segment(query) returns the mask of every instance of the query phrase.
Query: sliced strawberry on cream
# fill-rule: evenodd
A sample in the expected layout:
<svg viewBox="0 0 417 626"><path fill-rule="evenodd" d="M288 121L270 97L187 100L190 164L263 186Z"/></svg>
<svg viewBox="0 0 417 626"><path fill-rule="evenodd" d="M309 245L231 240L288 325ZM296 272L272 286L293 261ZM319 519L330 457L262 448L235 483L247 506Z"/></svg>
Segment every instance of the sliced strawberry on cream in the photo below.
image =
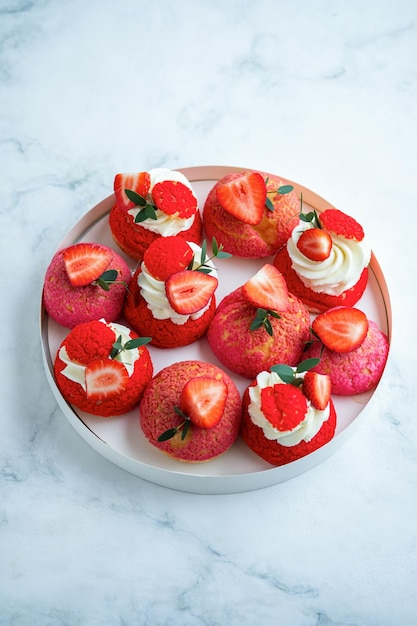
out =
<svg viewBox="0 0 417 626"><path fill-rule="evenodd" d="M176 215L181 218L185 219L193 216L197 210L197 199L192 190L180 181L174 180L164 180L155 184L152 189L152 197L156 207L161 211L167 215Z"/></svg>
<svg viewBox="0 0 417 626"><path fill-rule="evenodd" d="M67 274L71 284L75 287L79 287L89 285L99 278L108 267L112 259L112 254L110 250L98 244L88 243L79 243L68 247L63 252L63 258Z"/></svg>
<svg viewBox="0 0 417 626"><path fill-rule="evenodd" d="M311 371L306 372L303 380L302 389L303 393L315 408L323 411L327 406L331 396L331 383L330 376L326 374L321 374Z"/></svg>
<svg viewBox="0 0 417 626"><path fill-rule="evenodd" d="M320 224L323 228L340 236L358 241L362 241L364 238L364 232L362 226L352 217L337 209L328 209L319 215Z"/></svg>
<svg viewBox="0 0 417 626"><path fill-rule="evenodd" d="M88 399L99 402L110 399L122 393L126 390L129 380L129 376L126 367L119 361L108 359L97 360L90 363L86 366L85 373L86 391Z"/></svg>
<svg viewBox="0 0 417 626"><path fill-rule="evenodd" d="M276 267L267 263L253 276L243 285L242 290L246 298L255 306L270 310L284 312L288 310L289 306L289 301L287 285L284 277Z"/></svg>
<svg viewBox="0 0 417 626"><path fill-rule="evenodd" d="M312 328L314 332L325 346L329 349L341 353L346 353L355 350L361 345L365 338L368 331L369 324L366 314L357 308L340 306L332 308L318 315L312 323Z"/></svg>
<svg viewBox="0 0 417 626"><path fill-rule="evenodd" d="M191 270L184 270L171 275L165 282L165 289L167 298L174 311L183 315L189 315L197 312L205 307L213 296L219 282L216 277L202 272Z"/></svg>
<svg viewBox="0 0 417 626"><path fill-rule="evenodd" d="M189 380L184 386L181 393L180 406L184 414L190 419L192 423L201 428L211 428L217 425L223 416L228 393L228 389L226 383L221 379L206 377L197 377Z"/></svg>
<svg viewBox="0 0 417 626"><path fill-rule="evenodd" d="M218 201L223 208L230 214L239 220L252 225L260 224L264 213L267 194L267 190L265 182L262 176L257 172L246 172L239 176L222 184L217 188L216 195Z"/></svg>
<svg viewBox="0 0 417 626"><path fill-rule="evenodd" d="M140 172L138 173L120 173L115 176L114 183L114 191L116 198L116 204L121 208L128 210L136 206L136 204L126 195L126 189L135 193L145 199L150 189L151 179L149 172Z"/></svg>
<svg viewBox="0 0 417 626"><path fill-rule="evenodd" d="M329 257L332 249L332 238L328 232L319 228L312 228L303 232L299 238L296 245L303 255L309 259L315 261L323 261Z"/></svg>

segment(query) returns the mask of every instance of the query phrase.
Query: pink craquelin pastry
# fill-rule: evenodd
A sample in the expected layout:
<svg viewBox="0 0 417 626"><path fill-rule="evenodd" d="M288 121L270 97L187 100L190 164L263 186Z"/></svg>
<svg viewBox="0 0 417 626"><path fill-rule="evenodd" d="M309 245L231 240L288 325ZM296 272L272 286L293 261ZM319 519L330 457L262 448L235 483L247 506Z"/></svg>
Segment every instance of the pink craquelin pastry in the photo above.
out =
<svg viewBox="0 0 417 626"><path fill-rule="evenodd" d="M73 328L78 324L103 318L110 322L118 319L121 315L128 286L131 279L130 269L122 257L112 249L102 244L81 242L60 250L55 254L46 271L43 289L43 303L49 316L64 327Z"/></svg>
<svg viewBox="0 0 417 626"><path fill-rule="evenodd" d="M256 274L243 285L224 298L220 303L207 331L207 339L212 350L221 363L233 372L247 378L254 379L259 371L267 369L276 363L286 363L290 365L297 365L302 356L305 345L310 336L310 317L307 309L302 302L287 290L285 280L277 269L270 264L265 264Z"/></svg>
<svg viewBox="0 0 417 626"><path fill-rule="evenodd" d="M366 392L376 387L383 373L387 361L389 350L389 343L386 334L382 332L374 321L369 320L364 312L354 307L335 307L318 315L312 323L312 328L315 334L315 338L308 346L304 354L304 358L319 358L319 363L312 369L317 372L330 375L332 387L332 394L344 396L351 396Z"/></svg>
<svg viewBox="0 0 417 626"><path fill-rule="evenodd" d="M232 446L239 434L242 409L240 394L235 384L225 372L215 365L197 360L188 360L174 363L160 370L148 384L143 395L139 408L141 427L150 444L164 453L178 460L188 462L202 462L211 460L222 454Z"/></svg>
<svg viewBox="0 0 417 626"><path fill-rule="evenodd" d="M298 221L298 214L300 210L300 203L292 185L288 185L286 181L274 175L262 172L245 171L238 173L230 173L221 178L210 191L206 200L203 211L203 220L205 232L208 238L215 237L225 250L235 256L250 258L262 258L273 255L287 240L294 226Z"/></svg>

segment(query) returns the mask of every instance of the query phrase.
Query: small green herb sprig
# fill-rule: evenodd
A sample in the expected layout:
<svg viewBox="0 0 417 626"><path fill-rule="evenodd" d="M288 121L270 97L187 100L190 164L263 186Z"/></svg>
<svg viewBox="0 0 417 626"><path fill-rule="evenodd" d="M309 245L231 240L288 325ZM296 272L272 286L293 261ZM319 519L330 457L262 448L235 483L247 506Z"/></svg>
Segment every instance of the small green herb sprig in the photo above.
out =
<svg viewBox="0 0 417 626"><path fill-rule="evenodd" d="M107 270L98 278L93 282L105 291L109 291L112 284L122 284L128 291L128 284L124 281L117 281L118 274L118 270Z"/></svg>
<svg viewBox="0 0 417 626"><path fill-rule="evenodd" d="M117 339L113 344L111 353L109 358L114 359L120 354L124 351L134 349L143 346L147 344L151 341L152 337L141 337L129 340L123 344L121 335L119 335Z"/></svg>
<svg viewBox="0 0 417 626"><path fill-rule="evenodd" d="M274 194L285 195L291 192L295 188L291 185L282 185L277 188L278 189L268 190L267 192L267 196L265 204L268 210L272 211L274 210L274 206L272 200L268 197L270 194ZM265 181L266 186L267 185L269 181L269 177L267 177Z"/></svg>
<svg viewBox="0 0 417 626"><path fill-rule="evenodd" d="M140 210L135 217L134 222L138 223L142 222L147 219L157 220L156 210L156 206L152 204L144 197L130 189L124 189L127 196Z"/></svg>
<svg viewBox="0 0 417 626"><path fill-rule="evenodd" d="M267 333L271 336L273 336L273 330L271 322L269 317L273 317L280 320L280 314L275 311L267 309L262 308L258 308L255 317L252 322L250 326L250 330L253 331L258 329L264 327Z"/></svg>
<svg viewBox="0 0 417 626"><path fill-rule="evenodd" d="M183 420L177 427L171 428L162 433L158 438L158 441L161 442L166 441L174 437L177 433L181 431L181 440L184 440L188 432L190 426L191 420L179 407L175 406L174 410L176 414L183 418Z"/></svg>
<svg viewBox="0 0 417 626"><path fill-rule="evenodd" d="M189 270L199 271L203 273L209 274L213 271L213 267L208 266L209 261L215 258L220 259L224 259L229 258L233 255L224 251L222 243L219 245L214 236L212 239L212 256L207 257L207 240L202 241L201 250L200 264L196 267L194 267L194 257L190 262L187 268Z"/></svg>
<svg viewBox="0 0 417 626"><path fill-rule="evenodd" d="M271 372L275 372L281 379L284 383L291 384L297 387L301 385L304 380L298 376L299 374L307 371L314 367L320 362L320 358L309 358L301 361L295 369L287 365L283 364L279 364L275 365L270 368Z"/></svg>
<svg viewBox="0 0 417 626"><path fill-rule="evenodd" d="M321 229L322 227L317 213L316 210L314 210L308 213L303 213L302 210L302 195L301 197L301 204L299 217L301 221L306 222L310 222L314 226Z"/></svg>

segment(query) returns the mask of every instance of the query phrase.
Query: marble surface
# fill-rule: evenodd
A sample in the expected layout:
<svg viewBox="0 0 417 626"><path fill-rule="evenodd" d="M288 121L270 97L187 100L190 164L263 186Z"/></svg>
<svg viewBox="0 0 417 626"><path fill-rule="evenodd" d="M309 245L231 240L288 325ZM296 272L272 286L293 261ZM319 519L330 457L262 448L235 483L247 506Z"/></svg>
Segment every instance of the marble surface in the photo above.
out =
<svg viewBox="0 0 417 626"><path fill-rule="evenodd" d="M414 299L416 282L414 205L417 194L417 5L414 1L280 0L120 0L0 0L0 229L3 295L1 308L0 531L0 625L203 625L378 626L417 624L417 503L417 444ZM39 333L39 302L44 271L62 236L90 208L111 192L114 173L163 166L171 168L211 164L232 165L265 169L301 183L363 222L390 289L393 313L392 349L384 378L360 428L332 457L303 475L265 489L230 495L197 495L164 488L127 473L90 448L63 416L52 394L43 370Z"/></svg>

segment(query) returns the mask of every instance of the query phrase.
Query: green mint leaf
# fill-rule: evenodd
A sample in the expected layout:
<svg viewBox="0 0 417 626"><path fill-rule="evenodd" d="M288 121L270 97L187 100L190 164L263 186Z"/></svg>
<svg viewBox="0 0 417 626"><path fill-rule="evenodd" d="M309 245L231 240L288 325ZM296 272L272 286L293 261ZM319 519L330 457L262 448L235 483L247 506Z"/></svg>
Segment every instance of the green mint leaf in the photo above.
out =
<svg viewBox="0 0 417 626"><path fill-rule="evenodd" d="M207 244L205 239L202 243L201 248L201 259L200 263L203 265L205 263L207 256Z"/></svg>
<svg viewBox="0 0 417 626"><path fill-rule="evenodd" d="M209 274L213 271L212 268L205 266L201 266L197 268L197 272L198 271L205 274Z"/></svg>
<svg viewBox="0 0 417 626"><path fill-rule="evenodd" d="M288 384L292 384L294 380L295 376L294 370L290 366L283 364L277 364L270 368L271 371L276 373L280 377L282 381Z"/></svg>
<svg viewBox="0 0 417 626"><path fill-rule="evenodd" d="M271 336L273 336L273 329L270 321L267 317L264 321L264 324L263 324L267 333Z"/></svg>
<svg viewBox="0 0 417 626"><path fill-rule="evenodd" d="M127 196L136 206L145 207L147 203L146 199L132 190L128 189L124 189L125 192Z"/></svg>
<svg viewBox="0 0 417 626"><path fill-rule="evenodd" d="M291 185L282 185L277 189L277 193L284 195L290 193L295 188Z"/></svg>
<svg viewBox="0 0 417 626"><path fill-rule="evenodd" d="M166 441L172 438L176 435L177 431L177 428L172 428L170 429L169 429L163 433L158 437L158 441L161 442Z"/></svg>
<svg viewBox="0 0 417 626"><path fill-rule="evenodd" d="M184 440L188 432L190 425L190 420L188 417L185 421L182 429L181 438L182 442Z"/></svg>
<svg viewBox="0 0 417 626"><path fill-rule="evenodd" d="M269 197L267 197L266 200L265 204L268 210L272 211L274 210L274 206L273 203Z"/></svg>
<svg viewBox="0 0 417 626"><path fill-rule="evenodd" d="M216 238L214 236L212 239L212 249L214 256L217 256L219 252L219 249Z"/></svg>
<svg viewBox="0 0 417 626"><path fill-rule="evenodd" d="M125 350L129 350L134 349L140 347L149 343L152 339L151 337L140 337L133 339L129 340L125 343L123 347Z"/></svg>
<svg viewBox="0 0 417 626"><path fill-rule="evenodd" d="M301 373L309 370L315 366L320 362L320 358L309 358L311 359L306 359L298 364L296 371L297 373Z"/></svg>
<svg viewBox="0 0 417 626"><path fill-rule="evenodd" d="M216 255L217 258L222 258L224 259L233 257L231 256L233 255L229 253L221 250L219 250Z"/></svg>
<svg viewBox="0 0 417 626"><path fill-rule="evenodd" d="M116 270L107 270L99 277L104 281L109 282L113 282L117 279L118 275L118 271Z"/></svg>
<svg viewBox="0 0 417 626"><path fill-rule="evenodd" d="M96 280L97 285L101 287L104 291L109 291L110 289L110 287L108 283L100 277Z"/></svg>

